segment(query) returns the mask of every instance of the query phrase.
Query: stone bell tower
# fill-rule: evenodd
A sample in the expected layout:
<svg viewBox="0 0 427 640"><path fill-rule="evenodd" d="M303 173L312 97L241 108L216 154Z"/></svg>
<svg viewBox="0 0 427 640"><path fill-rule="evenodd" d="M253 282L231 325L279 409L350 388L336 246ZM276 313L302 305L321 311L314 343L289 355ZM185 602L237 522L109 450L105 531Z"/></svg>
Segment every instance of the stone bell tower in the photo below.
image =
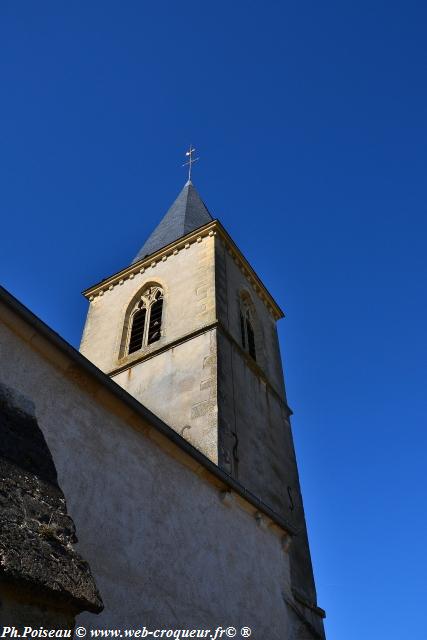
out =
<svg viewBox="0 0 427 640"><path fill-rule="evenodd" d="M274 511L298 531L291 546L291 574L295 599L321 622L322 610L318 609L290 422L291 411L287 405L276 324L284 314L219 221L212 217L190 180L128 267L86 290L83 294L91 301L80 349L85 356L200 451Z"/></svg>

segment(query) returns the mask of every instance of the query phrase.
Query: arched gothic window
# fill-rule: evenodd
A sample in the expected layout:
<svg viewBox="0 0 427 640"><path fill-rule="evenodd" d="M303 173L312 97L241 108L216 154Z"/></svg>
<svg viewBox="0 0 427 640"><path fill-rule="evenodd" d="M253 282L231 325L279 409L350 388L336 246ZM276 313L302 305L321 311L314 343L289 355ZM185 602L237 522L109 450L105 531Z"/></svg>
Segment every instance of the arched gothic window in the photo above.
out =
<svg viewBox="0 0 427 640"><path fill-rule="evenodd" d="M144 290L131 313L129 323L128 354L133 353L159 340L161 335L161 329L163 305L163 291L159 286L153 285Z"/></svg>
<svg viewBox="0 0 427 640"><path fill-rule="evenodd" d="M241 339L243 348L247 351L252 358L256 361L256 347L254 327L254 313L252 309L252 303L248 297L244 295L242 295L240 303L240 319Z"/></svg>

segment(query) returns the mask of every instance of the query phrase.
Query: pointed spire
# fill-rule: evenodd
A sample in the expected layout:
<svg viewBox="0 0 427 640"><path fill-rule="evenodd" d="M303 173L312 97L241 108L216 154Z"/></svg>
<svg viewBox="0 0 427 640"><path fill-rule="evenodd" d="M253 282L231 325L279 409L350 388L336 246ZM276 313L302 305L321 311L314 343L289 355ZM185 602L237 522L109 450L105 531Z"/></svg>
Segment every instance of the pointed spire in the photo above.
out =
<svg viewBox="0 0 427 640"><path fill-rule="evenodd" d="M201 199L190 178L166 214L144 244L132 262L132 264L151 254L189 233L213 220L213 219L207 208Z"/></svg>

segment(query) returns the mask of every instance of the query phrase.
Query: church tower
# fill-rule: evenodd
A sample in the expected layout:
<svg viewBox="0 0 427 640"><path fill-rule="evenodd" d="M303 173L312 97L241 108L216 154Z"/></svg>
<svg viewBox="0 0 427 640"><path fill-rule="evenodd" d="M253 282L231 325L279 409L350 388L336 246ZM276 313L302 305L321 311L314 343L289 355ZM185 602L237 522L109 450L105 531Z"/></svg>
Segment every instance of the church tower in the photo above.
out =
<svg viewBox="0 0 427 640"><path fill-rule="evenodd" d="M255 495L297 532L290 549L292 586L295 598L319 623L318 629L322 629L322 609L318 609L290 421L291 412L287 404L276 324L284 314L221 223L210 214L190 179L168 211L128 267L83 292L90 304L80 350L92 362L251 493Z"/></svg>

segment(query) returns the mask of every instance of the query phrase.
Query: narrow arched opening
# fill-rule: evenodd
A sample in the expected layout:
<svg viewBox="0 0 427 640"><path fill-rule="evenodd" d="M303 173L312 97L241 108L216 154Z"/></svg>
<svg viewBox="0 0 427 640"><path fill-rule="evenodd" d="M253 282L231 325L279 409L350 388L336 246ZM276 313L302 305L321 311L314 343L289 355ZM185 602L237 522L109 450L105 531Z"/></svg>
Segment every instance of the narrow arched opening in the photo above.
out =
<svg viewBox="0 0 427 640"><path fill-rule="evenodd" d="M127 334L125 354L129 355L141 350L145 347L158 341L162 335L162 322L164 297L162 288L155 284L150 284L144 288L133 302L133 306L130 311L126 315L129 320L127 324ZM124 331L126 331L126 322Z"/></svg>

